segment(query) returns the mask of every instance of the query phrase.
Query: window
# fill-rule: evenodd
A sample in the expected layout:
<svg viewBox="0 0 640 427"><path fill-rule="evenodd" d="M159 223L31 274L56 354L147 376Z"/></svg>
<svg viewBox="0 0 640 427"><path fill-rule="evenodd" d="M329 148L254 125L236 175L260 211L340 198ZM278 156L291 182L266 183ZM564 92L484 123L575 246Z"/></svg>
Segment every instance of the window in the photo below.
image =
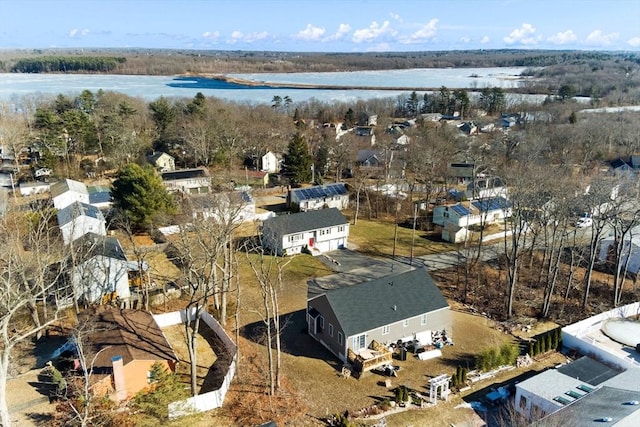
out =
<svg viewBox="0 0 640 427"><path fill-rule="evenodd" d="M383 335L391 333L390 332L390 325L384 325L382 329L382 333Z"/></svg>
<svg viewBox="0 0 640 427"><path fill-rule="evenodd" d="M318 326L320 330L323 330L324 328L324 318L321 314L318 319Z"/></svg>
<svg viewBox="0 0 640 427"><path fill-rule="evenodd" d="M408 319L405 319L403 322L403 327L407 327L409 322Z"/></svg>
<svg viewBox="0 0 640 427"><path fill-rule="evenodd" d="M421 325L426 325L427 323L427 314L423 314L421 317Z"/></svg>
<svg viewBox="0 0 640 427"><path fill-rule="evenodd" d="M338 226L338 232L344 232L344 226Z"/></svg>
<svg viewBox="0 0 640 427"><path fill-rule="evenodd" d="M356 336L353 337L352 346L354 351L357 351L361 349L366 348L366 337L365 333L360 335Z"/></svg>
<svg viewBox="0 0 640 427"><path fill-rule="evenodd" d="M520 410L521 409L526 409L527 404L527 400L525 396L521 396L519 403Z"/></svg>
<svg viewBox="0 0 640 427"><path fill-rule="evenodd" d="M328 326L329 336L332 337L333 337L333 326L330 322Z"/></svg>
<svg viewBox="0 0 640 427"><path fill-rule="evenodd" d="M338 342L341 346L343 343L343 336L341 332L338 332Z"/></svg>

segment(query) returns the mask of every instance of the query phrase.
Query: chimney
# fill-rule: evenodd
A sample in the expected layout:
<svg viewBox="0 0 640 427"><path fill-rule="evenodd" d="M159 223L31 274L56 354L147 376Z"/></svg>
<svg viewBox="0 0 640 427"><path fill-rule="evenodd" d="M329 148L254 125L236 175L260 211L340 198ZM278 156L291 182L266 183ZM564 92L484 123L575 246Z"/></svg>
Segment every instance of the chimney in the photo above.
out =
<svg viewBox="0 0 640 427"><path fill-rule="evenodd" d="M110 360L112 361L113 377L114 384L115 390L115 401L120 402L126 399L127 395L125 379L123 361L122 356L115 356Z"/></svg>

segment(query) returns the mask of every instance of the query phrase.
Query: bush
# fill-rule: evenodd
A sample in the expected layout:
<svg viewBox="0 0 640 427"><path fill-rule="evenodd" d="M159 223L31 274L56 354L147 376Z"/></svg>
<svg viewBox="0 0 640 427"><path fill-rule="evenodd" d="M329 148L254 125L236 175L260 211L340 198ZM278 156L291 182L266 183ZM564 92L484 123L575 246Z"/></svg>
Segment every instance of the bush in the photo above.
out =
<svg viewBox="0 0 640 427"><path fill-rule="evenodd" d="M489 371L503 365L514 365L519 353L519 349L517 345L513 343L506 343L499 347L493 347L485 350L476 357L476 367L483 371Z"/></svg>

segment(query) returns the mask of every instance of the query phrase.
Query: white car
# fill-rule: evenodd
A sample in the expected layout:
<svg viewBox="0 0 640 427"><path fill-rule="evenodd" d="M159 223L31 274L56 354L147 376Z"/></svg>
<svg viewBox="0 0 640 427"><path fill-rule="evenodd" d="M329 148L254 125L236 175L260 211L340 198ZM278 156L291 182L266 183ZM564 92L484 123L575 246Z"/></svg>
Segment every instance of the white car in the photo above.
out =
<svg viewBox="0 0 640 427"><path fill-rule="evenodd" d="M578 228L582 228L591 227L593 222L591 218L585 217L581 217L583 218L580 218L576 221L575 226Z"/></svg>

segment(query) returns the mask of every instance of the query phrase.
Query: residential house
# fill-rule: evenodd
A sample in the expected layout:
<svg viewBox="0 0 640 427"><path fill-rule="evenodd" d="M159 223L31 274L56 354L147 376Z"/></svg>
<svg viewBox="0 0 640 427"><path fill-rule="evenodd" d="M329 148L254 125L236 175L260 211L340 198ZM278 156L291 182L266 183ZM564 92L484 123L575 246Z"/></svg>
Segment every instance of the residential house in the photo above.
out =
<svg viewBox="0 0 640 427"><path fill-rule="evenodd" d="M623 246L621 250L621 265L626 266L627 272L638 275L640 272L640 225L632 228L623 241ZM598 258L600 262L612 264L614 262L616 246L616 240L613 234L606 237L601 240L598 254Z"/></svg>
<svg viewBox="0 0 640 427"><path fill-rule="evenodd" d="M499 197L477 200L469 202L462 202L452 205L435 206L433 210L433 223L442 227L442 232L441 236L443 240L455 243L462 242L471 237L469 231L470 226L484 226L500 222L511 215L511 208L509 203L505 198Z"/></svg>
<svg viewBox="0 0 640 427"><path fill-rule="evenodd" d="M192 169L184 169L173 171L169 171L161 173L162 179L166 187L169 192L180 192L194 194L208 193L211 188L211 178L206 168L194 168Z"/></svg>
<svg viewBox="0 0 640 427"><path fill-rule="evenodd" d="M369 138L370 140L370 144L374 146L376 142L376 138L374 132L374 127L372 126L356 126L353 130L354 135L358 137Z"/></svg>
<svg viewBox="0 0 640 427"><path fill-rule="evenodd" d="M176 169L175 158L172 156L164 152L154 152L147 156L147 161L152 165L158 170L162 172L173 171Z"/></svg>
<svg viewBox="0 0 640 427"><path fill-rule="evenodd" d="M500 197L506 198L508 193L507 187L501 178L497 176L487 176L483 177L480 177L468 184L465 193L466 199L482 199Z"/></svg>
<svg viewBox="0 0 640 427"><path fill-rule="evenodd" d="M640 155L635 155L628 158L620 158L616 159L610 163L610 169L612 173L619 174L627 174L640 173Z"/></svg>
<svg viewBox="0 0 640 427"><path fill-rule="evenodd" d="M359 165L366 167L372 167L376 168L380 167L384 167L385 163L385 154L375 150L359 150L357 154L357 160Z"/></svg>
<svg viewBox="0 0 640 427"><path fill-rule="evenodd" d="M456 183L461 184L467 184L473 182L476 175L477 168L475 163L466 163L449 163L447 170L447 177L454 179Z"/></svg>
<svg viewBox="0 0 640 427"><path fill-rule="evenodd" d="M90 315L91 333L84 337L83 350L86 356L92 364L92 391L98 395L108 395L112 400L119 401L129 399L139 392L152 385L153 379L151 375L154 363L170 372L174 372L178 361L178 357L150 312L140 310L120 309L107 305L97 307Z"/></svg>
<svg viewBox="0 0 640 427"><path fill-rule="evenodd" d="M192 215L194 219L211 219L218 222L225 223L239 223L252 221L256 220L256 206L255 201L248 191L230 191L212 194L202 195L191 195L188 200Z"/></svg>
<svg viewBox="0 0 640 427"><path fill-rule="evenodd" d="M592 358L584 356L574 361L554 369L549 369L533 377L516 384L515 403L516 411L530 421L539 421L540 425L551 425L542 421L552 419L549 415L556 413L555 419L567 419L563 424L570 425L591 425L593 421L603 417L618 417L617 422L628 417L632 414L640 415L640 407L623 408L626 402L637 400L640 392L640 368L623 371L604 364ZM570 422L569 417L573 420L581 419L586 414L589 422ZM610 407L604 412L606 406Z"/></svg>
<svg viewBox="0 0 640 427"><path fill-rule="evenodd" d="M271 173L278 173L280 170L280 162L277 157L273 152L269 151L261 157L261 166L260 170L264 172Z"/></svg>
<svg viewBox="0 0 640 427"><path fill-rule="evenodd" d="M75 253L75 264L71 268L69 280L76 298L90 304L101 302L105 299L110 301L117 299L123 302L128 302L131 296L129 276L138 277L138 263L129 261L119 241L113 237L102 236L94 233L87 233L73 243L73 249ZM69 290L60 289L61 297L69 297Z"/></svg>
<svg viewBox="0 0 640 427"><path fill-rule="evenodd" d="M86 204L90 204L88 187L84 183L69 179L65 179L51 185L51 195L53 202L55 208L59 210L64 208L75 202L80 202Z"/></svg>
<svg viewBox="0 0 640 427"><path fill-rule="evenodd" d="M21 196L26 197L31 195L42 194L50 192L51 187L50 183L44 182L21 182L19 186Z"/></svg>
<svg viewBox="0 0 640 427"><path fill-rule="evenodd" d="M106 235L106 221L101 211L97 207L82 202L76 201L57 211L57 216L58 224L61 231L64 243L68 244L88 233L93 233L104 236Z"/></svg>
<svg viewBox="0 0 640 427"><path fill-rule="evenodd" d="M519 113L502 113L499 121L500 125L504 130L508 130L517 126L521 126L523 123L522 115Z"/></svg>
<svg viewBox="0 0 640 427"><path fill-rule="evenodd" d="M329 251L347 247L349 231L349 222L336 207L327 209L315 210L273 217L264 221L262 233L264 247L280 256L300 253L304 250L308 250L311 254L316 255Z"/></svg>
<svg viewBox="0 0 640 427"><path fill-rule="evenodd" d="M357 284L329 290L319 294L311 294L307 302L307 322L309 334L342 361L346 361L350 351L357 355L366 354L373 341L389 346L399 341L406 342L431 331L451 330L449 305L424 267L405 272L371 280Z"/></svg>
<svg viewBox="0 0 640 427"><path fill-rule="evenodd" d="M89 204L98 208L104 211L108 210L112 205L111 188L107 186L99 185L94 186L87 186L87 190L89 194Z"/></svg>
<svg viewBox="0 0 640 427"><path fill-rule="evenodd" d="M457 126L458 130L465 135L469 136L478 134L479 130L477 126L474 122L467 121L462 123Z"/></svg>
<svg viewBox="0 0 640 427"><path fill-rule="evenodd" d="M337 208L341 210L348 208L349 198L349 193L344 183L336 183L310 187L292 189L289 193L289 208L294 211L304 212L305 211L329 208Z"/></svg>
<svg viewBox="0 0 640 427"><path fill-rule="evenodd" d="M589 355L555 369L551 369L516 384L515 409L536 427L552 425L585 426L604 423L620 427L635 425L640 417L640 355L636 347L639 328L636 318L640 305L640 301L600 313L562 328L563 354Z"/></svg>
<svg viewBox="0 0 640 427"><path fill-rule="evenodd" d="M100 209L108 209L112 204L111 200L110 187L98 185L96 186L88 186L82 182L69 179L66 179L55 183L50 186L51 195L53 202L55 208L60 210L75 202L79 202L95 206Z"/></svg>

